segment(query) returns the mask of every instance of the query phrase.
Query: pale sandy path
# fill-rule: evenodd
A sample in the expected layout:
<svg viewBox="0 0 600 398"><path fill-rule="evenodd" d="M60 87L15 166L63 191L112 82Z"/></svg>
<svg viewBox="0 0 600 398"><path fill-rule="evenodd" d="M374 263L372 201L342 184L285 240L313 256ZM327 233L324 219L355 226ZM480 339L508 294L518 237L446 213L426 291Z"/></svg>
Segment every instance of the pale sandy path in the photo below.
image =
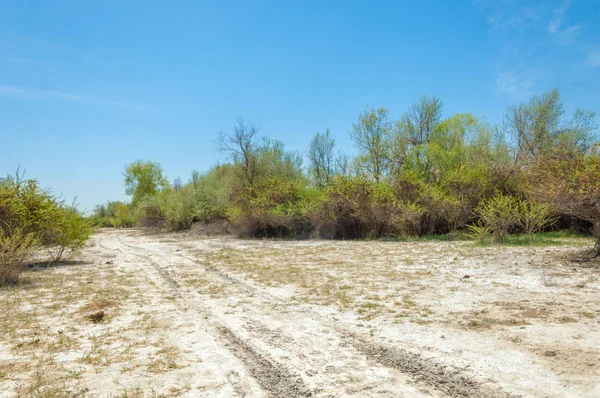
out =
<svg viewBox="0 0 600 398"><path fill-rule="evenodd" d="M560 260L577 247L531 248L473 248L463 243L443 242L414 243L390 242L288 241L239 240L227 237L201 238L188 234L151 234L138 230L102 230L95 234L77 262L70 266L44 269L22 290L0 291L0 299L15 303L3 306L19 313L18 320L0 323L12 328L0 338L0 397L29 396L38 389L50 397L308 397L600 397L600 271ZM116 302L106 322L90 324L85 307L102 299ZM28 321L21 332L19 318Z"/></svg>

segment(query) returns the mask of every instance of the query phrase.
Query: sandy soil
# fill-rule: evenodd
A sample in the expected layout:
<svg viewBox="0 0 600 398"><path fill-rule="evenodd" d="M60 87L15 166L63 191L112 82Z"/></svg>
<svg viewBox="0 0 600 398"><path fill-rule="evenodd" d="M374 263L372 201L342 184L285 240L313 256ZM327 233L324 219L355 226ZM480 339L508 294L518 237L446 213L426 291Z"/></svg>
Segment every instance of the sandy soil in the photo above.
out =
<svg viewBox="0 0 600 398"><path fill-rule="evenodd" d="M69 263L56 267L38 266L26 272L21 287L0 289L0 397L388 397L600 397L600 267L570 261L585 242L575 240L559 246L540 248L477 247L467 242L372 242L240 240L231 238L200 238L187 234L149 234L136 230L104 230L96 234L82 254Z"/></svg>

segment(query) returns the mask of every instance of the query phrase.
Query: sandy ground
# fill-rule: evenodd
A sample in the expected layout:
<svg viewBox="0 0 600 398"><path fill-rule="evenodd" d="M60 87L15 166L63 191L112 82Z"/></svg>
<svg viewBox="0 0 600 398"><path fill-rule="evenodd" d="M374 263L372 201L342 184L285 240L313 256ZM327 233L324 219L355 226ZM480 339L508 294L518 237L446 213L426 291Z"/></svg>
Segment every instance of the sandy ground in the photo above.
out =
<svg viewBox="0 0 600 398"><path fill-rule="evenodd" d="M0 289L0 397L517 397L600 397L600 267L570 261L587 241L575 240L559 246L540 248L477 247L468 242L385 242L240 240L231 238L201 238L186 234L150 235L138 230L103 230L95 235L83 253L65 265L33 268L25 273L22 286Z"/></svg>

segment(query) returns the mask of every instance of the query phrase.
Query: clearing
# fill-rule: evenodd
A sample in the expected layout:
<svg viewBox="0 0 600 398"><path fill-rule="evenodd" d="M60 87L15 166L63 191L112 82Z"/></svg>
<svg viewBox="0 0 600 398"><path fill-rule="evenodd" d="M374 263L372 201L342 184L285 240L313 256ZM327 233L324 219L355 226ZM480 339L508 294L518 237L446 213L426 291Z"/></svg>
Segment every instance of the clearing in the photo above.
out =
<svg viewBox="0 0 600 398"><path fill-rule="evenodd" d="M600 389L600 267L572 262L569 258L591 242L585 239L568 239L553 247L477 247L471 242L302 241L242 240L226 237L200 238L191 234L149 234L140 230L103 230L95 234L81 255L61 266L38 266L27 270L19 287L0 289L0 397L345 397L599 397Z"/></svg>

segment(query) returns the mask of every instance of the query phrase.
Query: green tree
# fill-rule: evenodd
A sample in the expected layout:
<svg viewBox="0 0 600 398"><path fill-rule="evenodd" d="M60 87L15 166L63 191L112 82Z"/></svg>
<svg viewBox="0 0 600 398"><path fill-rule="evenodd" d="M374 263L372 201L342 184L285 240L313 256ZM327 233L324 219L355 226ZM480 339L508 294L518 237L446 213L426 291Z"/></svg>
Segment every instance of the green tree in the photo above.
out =
<svg viewBox="0 0 600 398"><path fill-rule="evenodd" d="M116 202L112 202L113 206L113 216L117 217L122 218L130 217L130 211L129 206L125 203L117 201Z"/></svg>
<svg viewBox="0 0 600 398"><path fill-rule="evenodd" d="M159 193L160 191L169 187L168 180L164 177L161 165L156 162L138 160L126 166L124 173L126 193L132 196L132 206L135 206L140 200L146 196L153 196Z"/></svg>
<svg viewBox="0 0 600 398"><path fill-rule="evenodd" d="M554 89L539 96L535 96L528 102L509 108L505 116L505 128L516 140L515 159L515 164L519 165L533 161L537 156L542 156L550 152L560 143L585 152L593 142L593 134L597 126L594 120L595 112L576 109L570 121L566 122L563 120L564 112L564 104L561 99L559 89Z"/></svg>
<svg viewBox="0 0 600 398"><path fill-rule="evenodd" d="M317 187L321 188L327 185L334 172L334 156L333 151L335 144L335 140L331 135L329 129L326 129L324 133L317 132L311 141L308 153L308 157L310 162L309 171Z"/></svg>
<svg viewBox="0 0 600 398"><path fill-rule="evenodd" d="M256 171L255 180L258 181L275 177L279 177L296 180L304 178L302 168L302 157L297 151L286 151L283 141L266 138L263 138L260 144L256 149Z"/></svg>
<svg viewBox="0 0 600 398"><path fill-rule="evenodd" d="M358 121L354 124L350 136L354 141L359 153L359 159L367 173L377 182L390 173L390 141L392 130L392 124L389 119L389 111L382 106L377 109L368 109L359 115Z"/></svg>
<svg viewBox="0 0 600 398"><path fill-rule="evenodd" d="M416 171L422 176L428 180L433 178L428 147L440 124L442 115L442 101L437 97L421 96L412 106L408 111L403 114L397 126L397 132L393 144L393 151L394 167L397 169L403 166L407 157L411 164L407 166Z"/></svg>

